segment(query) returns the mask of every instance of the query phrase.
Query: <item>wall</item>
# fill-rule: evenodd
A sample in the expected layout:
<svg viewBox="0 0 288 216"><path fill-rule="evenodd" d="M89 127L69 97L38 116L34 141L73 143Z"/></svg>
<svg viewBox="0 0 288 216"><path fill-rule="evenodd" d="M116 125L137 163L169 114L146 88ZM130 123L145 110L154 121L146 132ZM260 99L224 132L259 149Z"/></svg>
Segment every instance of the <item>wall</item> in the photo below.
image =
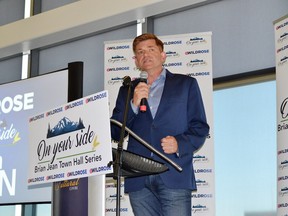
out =
<svg viewBox="0 0 288 216"><path fill-rule="evenodd" d="M271 67L275 67L274 38L274 34L273 21L287 14L288 12L288 1L278 0L224 0L212 4L175 14L169 15L164 17L156 18L154 25L155 33L161 35L178 34L192 32L199 32L212 31L213 57L213 70L214 78L257 70Z"/></svg>

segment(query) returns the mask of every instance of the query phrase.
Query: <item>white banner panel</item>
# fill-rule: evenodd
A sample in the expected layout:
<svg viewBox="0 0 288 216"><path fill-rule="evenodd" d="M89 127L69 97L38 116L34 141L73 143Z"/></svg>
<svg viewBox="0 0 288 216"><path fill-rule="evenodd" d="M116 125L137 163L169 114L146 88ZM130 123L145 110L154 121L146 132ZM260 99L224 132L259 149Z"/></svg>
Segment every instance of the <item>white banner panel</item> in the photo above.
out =
<svg viewBox="0 0 288 216"><path fill-rule="evenodd" d="M29 119L29 154L29 170L28 185L66 180L71 179L107 174L112 172L112 167L107 166L112 159L109 112L108 103L108 91L103 91L60 106L34 116Z"/></svg>
<svg viewBox="0 0 288 216"><path fill-rule="evenodd" d="M180 73L196 78L199 84L201 91L205 107L208 124L210 125L210 134L204 145L199 151L194 153L194 160L193 160L198 189L197 192L192 192L192 207L193 215L210 216L215 216L215 194L214 165L214 155L213 102L212 69L212 51L211 32L206 32L202 33L195 33L179 35L162 36L158 37L164 42L164 47L167 57L164 67L168 69L173 73ZM114 41L105 43L105 87L109 92L110 113L112 114L119 88L122 84L122 78L125 76L130 76L132 80L139 77L140 73L135 66L134 61L134 55L132 49L132 40L127 40L123 41ZM106 191L106 215L115 215L116 199L116 187L112 185L110 180L107 180ZM121 186L121 215L126 216L132 216L133 214L129 202L129 197L123 193L123 183Z"/></svg>
<svg viewBox="0 0 288 216"><path fill-rule="evenodd" d="M288 77L288 16L286 16L274 22L275 37L276 59L276 72L277 94L277 167L277 192L277 216L287 216L288 208L288 142L287 144L288 136L288 89L287 85Z"/></svg>

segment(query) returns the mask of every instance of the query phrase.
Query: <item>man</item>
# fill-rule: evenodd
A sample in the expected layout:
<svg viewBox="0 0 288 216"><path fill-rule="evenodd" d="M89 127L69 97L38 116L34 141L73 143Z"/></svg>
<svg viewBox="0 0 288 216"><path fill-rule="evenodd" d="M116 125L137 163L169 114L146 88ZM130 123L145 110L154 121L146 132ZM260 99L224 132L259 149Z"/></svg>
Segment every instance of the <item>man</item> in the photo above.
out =
<svg viewBox="0 0 288 216"><path fill-rule="evenodd" d="M173 167L166 163L169 168L169 170L160 174L148 176L125 178L125 191L129 194L131 205L135 216L187 216L191 215L191 192L196 189L195 179L192 160L193 160L193 152L199 149L203 144L209 132L209 127L206 121L205 112L199 88L196 79L183 75L177 74L173 74L163 67L166 58L166 54L163 49L163 42L157 38L154 34L147 33L136 37L133 42L133 49L135 56L135 64L140 70L148 73L147 83L137 80L133 81L132 86L130 105L127 117L127 126L134 132L159 151L164 154L176 163L182 167L183 171L179 172ZM165 163L161 158L154 154L132 137L130 137L128 143L128 150L134 153ZM123 122L123 118L127 93L127 88L121 87L119 92L114 110L111 118ZM120 128L111 124L112 139L119 140L120 134ZM146 112L141 112L139 108L142 97L148 100Z"/></svg>

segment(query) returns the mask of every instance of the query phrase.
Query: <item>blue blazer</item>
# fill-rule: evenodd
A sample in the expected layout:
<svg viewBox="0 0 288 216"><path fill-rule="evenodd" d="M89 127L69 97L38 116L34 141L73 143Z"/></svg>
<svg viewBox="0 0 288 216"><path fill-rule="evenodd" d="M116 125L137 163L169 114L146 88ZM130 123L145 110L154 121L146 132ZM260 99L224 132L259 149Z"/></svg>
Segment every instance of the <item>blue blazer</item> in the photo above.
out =
<svg viewBox="0 0 288 216"><path fill-rule="evenodd" d="M137 141L133 137L129 137L127 150L132 152L166 164L169 168L169 170L160 174L164 184L168 187L178 189L187 189L196 190L196 185L193 166L193 153L202 146L209 132L209 127L206 121L206 117L200 90L196 79L182 74L173 74L167 70L162 97L154 119L153 119L148 105L145 113L138 112L137 116L129 106L127 121L127 127L129 128L147 142L159 151L164 154L161 145L161 139L169 135L175 137L178 143L178 154L166 154L166 156L182 167L183 171L179 172L171 165L156 155L151 156L151 151ZM120 87L114 110L111 118L123 122L124 111L128 87ZM125 178L125 192L136 191L144 188L145 176L140 177ZM117 126L111 124L111 133L112 139L119 140L121 129ZM132 99L135 86L138 84L139 80L132 81L131 99Z"/></svg>

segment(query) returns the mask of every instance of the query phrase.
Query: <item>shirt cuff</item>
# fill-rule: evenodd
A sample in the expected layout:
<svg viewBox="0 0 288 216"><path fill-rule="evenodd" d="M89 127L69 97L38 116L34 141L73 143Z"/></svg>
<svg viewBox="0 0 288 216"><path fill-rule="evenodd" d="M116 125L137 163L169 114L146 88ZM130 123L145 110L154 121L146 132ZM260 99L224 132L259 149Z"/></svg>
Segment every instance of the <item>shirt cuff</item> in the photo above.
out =
<svg viewBox="0 0 288 216"><path fill-rule="evenodd" d="M130 104L134 113L137 115L139 111L139 108L134 105L132 101L132 98L130 101Z"/></svg>

